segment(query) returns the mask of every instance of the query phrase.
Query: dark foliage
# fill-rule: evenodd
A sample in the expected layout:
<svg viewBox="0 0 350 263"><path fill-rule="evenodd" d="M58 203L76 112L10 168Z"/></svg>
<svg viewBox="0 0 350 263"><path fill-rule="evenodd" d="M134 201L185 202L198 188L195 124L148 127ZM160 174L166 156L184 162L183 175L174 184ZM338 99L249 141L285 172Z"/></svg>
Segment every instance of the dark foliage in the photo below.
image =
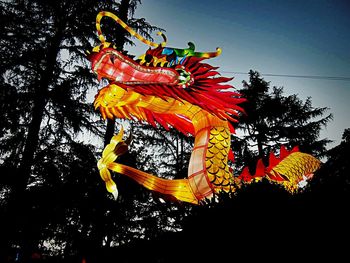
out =
<svg viewBox="0 0 350 263"><path fill-rule="evenodd" d="M349 218L345 213L349 192L349 129L344 134L344 141L329 152L329 160L318 173L307 191L297 196L291 196L277 186L262 183L244 188L235 196L219 195L220 202L209 202L202 206L194 207L180 203L162 202L159 196L150 193L123 175L114 175L121 197L116 201L108 195L95 165L102 147L103 136L106 142L115 131L115 123L110 122L105 134L105 125L93 110L90 96L96 92L98 84L90 69L84 53L96 43L95 16L101 9L116 12L136 31L148 38L153 31L160 29L149 24L142 18L133 17L140 0L105 1L87 0L69 1L13 0L0 2L1 23L3 28L0 33L0 165L0 212L2 221L0 232L0 262L13 262L17 256L19 262L81 262L84 257L89 262L167 262L212 261L235 260L237 255L248 259L256 256L280 254L307 249L311 242L326 250L330 242L344 236L348 228L345 223ZM284 97L282 88L275 88L271 94L267 85L257 73L251 72L250 84L246 83L246 95L253 104L245 106L250 119L243 119L243 124L253 127L254 132L246 139L250 142L261 138L264 153L271 147L270 143L286 141L291 144L301 141L307 151L321 153L327 140L317 141L319 130L331 119L331 115L312 123L313 118L322 116L326 109L313 109L310 100L302 102L295 96ZM121 157L120 162L149 172L169 178L182 178L186 176L189 157L193 142L176 131L169 131L132 123L133 140L129 154ZM106 35L122 50L125 44L132 44L132 38L111 20L105 19ZM240 144L245 155L255 156L243 139ZM265 112L266 116L258 116L256 112ZM153 147L152 154L147 153ZM324 238L329 234L331 239Z"/></svg>
<svg viewBox="0 0 350 263"><path fill-rule="evenodd" d="M106 260L111 259L117 255L120 262L225 262L259 260L268 260L273 262L291 260L317 260L329 258L333 261L339 261L348 256L346 241L350 232L349 222L350 216L347 210L350 194L350 164L343 159L349 156L350 145L348 141L343 141L340 145L329 151L330 158L315 175L315 178L303 193L291 195L279 186L263 181L258 184L246 186L233 196L222 194L218 196L218 202L210 201L203 205L194 207L190 215L185 222L183 231L178 233L166 233L148 242L137 242L111 250L105 251ZM140 251L136 255L131 251Z"/></svg>
<svg viewBox="0 0 350 263"><path fill-rule="evenodd" d="M248 100L242 104L246 114L242 115L238 124L238 129L245 133L238 138L234 138L239 142L234 142L233 146L237 154L237 164L241 165L241 160L250 166L254 166L257 157L266 157L271 150L276 152L279 148L281 144L291 147L298 145L303 152L311 153L316 156L320 157L325 155L326 150L326 146L330 141L327 139L319 139L320 130L333 118L331 114L324 116L328 108L313 108L310 97L304 102L296 95L285 96L282 88L270 87L270 83L265 81L258 72L250 70L249 74L249 81L243 81L244 88L238 91Z"/></svg>
<svg viewBox="0 0 350 263"><path fill-rule="evenodd" d="M120 2L84 0L76 1L35 1L9 1L1 2L1 21L4 29L1 33L1 56L0 69L1 99L0 146L1 157L0 200L0 209L3 221L1 225L0 248L1 263L6 254L14 256L18 253L20 261L27 261L33 252L37 251L51 257L57 254L57 258L80 260L103 247L126 244L134 240L155 238L161 232L176 231L187 208L179 209L176 205L159 203L157 196L153 196L127 178L115 175L120 191L120 198L116 202L109 196L98 174L96 164L100 149L96 148L103 135L103 124L93 111L90 95L96 92L97 83L96 78L90 71L88 62L85 57L85 51L91 49L97 39L95 33L95 17L100 10L109 10L125 16L124 20L144 36L149 37L151 32L160 29L150 25L143 19L132 18L139 1L125 0ZM128 35L111 20L106 19L104 25L111 33L108 39L114 39L120 49L126 43L132 43ZM135 151L119 160L133 166L143 166L145 158ZM174 141L170 137L162 135L165 139L157 142L165 146ZM183 149L175 145L176 154L171 157L173 163ZM136 134L140 134L139 140L143 142L143 136L147 136L136 127ZM179 174L170 169L166 176ZM95 146L86 143L89 136ZM109 132L115 133L113 124ZM154 169L155 163L148 168ZM180 164L174 163L176 169ZM171 151L175 150L172 144Z"/></svg>

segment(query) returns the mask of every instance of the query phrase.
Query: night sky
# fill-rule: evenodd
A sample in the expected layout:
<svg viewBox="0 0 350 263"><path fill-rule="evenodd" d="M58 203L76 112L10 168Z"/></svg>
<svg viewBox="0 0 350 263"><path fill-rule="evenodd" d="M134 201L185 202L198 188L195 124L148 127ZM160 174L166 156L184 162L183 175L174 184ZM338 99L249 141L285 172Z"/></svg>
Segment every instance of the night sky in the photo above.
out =
<svg viewBox="0 0 350 263"><path fill-rule="evenodd" d="M260 73L317 76L338 76L347 77L347 80L328 80L263 76L265 80L270 81L272 86L283 86L286 94L298 94L301 99L311 96L314 107L330 107L329 113L334 113L334 119L322 133L322 138L326 137L335 141L331 146L339 145L344 128L350 127L350 54L350 1L342 1L306 0L302 1L235 1L229 0L225 1L145 0L137 8L134 18L144 17L150 24L163 28L168 39L168 47L187 48L187 41L195 42L197 51L215 51L215 47L221 47L223 51L220 57L210 60L211 65L219 66L223 76L236 77L231 83L239 90L242 86L242 79L248 79L247 75L228 72L247 72L251 69L259 71ZM135 41L136 47L126 47L132 54L139 55L146 51L148 47ZM154 33L155 42L161 42L160 38Z"/></svg>

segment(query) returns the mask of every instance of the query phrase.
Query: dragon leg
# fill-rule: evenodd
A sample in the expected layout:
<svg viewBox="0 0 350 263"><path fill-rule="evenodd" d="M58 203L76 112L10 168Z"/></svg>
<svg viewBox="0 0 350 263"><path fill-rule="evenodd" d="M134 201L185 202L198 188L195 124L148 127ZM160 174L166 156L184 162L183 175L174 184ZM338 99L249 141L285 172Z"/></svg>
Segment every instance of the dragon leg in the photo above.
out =
<svg viewBox="0 0 350 263"><path fill-rule="evenodd" d="M107 190L113 194L116 200L118 193L116 185L112 179L109 170L111 170L129 177L148 189L162 194L173 199L195 204L198 204L198 200L194 194L189 183L189 180L185 179L172 180L160 178L158 177L128 166L114 162L116 159L128 149L125 148L126 144L122 139L123 133L122 129L117 136L116 134L111 140L110 144L107 145L104 150L101 158L98 163L98 167L102 178L105 182Z"/></svg>

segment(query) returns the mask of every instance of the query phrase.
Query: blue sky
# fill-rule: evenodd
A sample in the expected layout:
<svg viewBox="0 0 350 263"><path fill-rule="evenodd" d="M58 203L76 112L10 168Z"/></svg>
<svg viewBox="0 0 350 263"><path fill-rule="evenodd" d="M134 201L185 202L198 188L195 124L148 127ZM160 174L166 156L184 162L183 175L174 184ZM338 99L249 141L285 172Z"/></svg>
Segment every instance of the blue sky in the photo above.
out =
<svg viewBox="0 0 350 263"><path fill-rule="evenodd" d="M301 1L243 1L214 1L200 0L196 1L144 0L135 12L135 17L143 17L150 23L166 30L165 34L168 38L168 46L175 47L187 47L187 41L195 42L197 51L214 51L216 47L221 47L223 51L221 56L210 61L214 66L219 66L221 71L238 72L247 72L251 69L264 73L298 75L341 76L350 77L350 8L350 1L344 1L307 0ZM337 81L263 76L266 80L271 82L271 86L283 86L286 94L298 94L301 99L311 96L314 107L330 107L329 112L334 114L334 119L320 135L336 141L331 147L339 143L344 129L350 127L350 81ZM247 79L247 75L225 73L226 76L235 77L232 83L237 89L242 88L242 79ZM141 43L134 47L125 47L132 53L139 55L148 48ZM156 42L161 40L155 35Z"/></svg>

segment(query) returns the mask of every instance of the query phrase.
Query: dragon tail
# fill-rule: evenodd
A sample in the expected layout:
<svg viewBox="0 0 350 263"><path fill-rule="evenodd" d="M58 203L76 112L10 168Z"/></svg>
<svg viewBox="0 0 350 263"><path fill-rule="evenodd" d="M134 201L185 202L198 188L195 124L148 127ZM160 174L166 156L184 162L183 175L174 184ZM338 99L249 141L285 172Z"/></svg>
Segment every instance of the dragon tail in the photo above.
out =
<svg viewBox="0 0 350 263"><path fill-rule="evenodd" d="M315 171L319 169L321 162L314 157L308 154L300 152L297 147L295 147L289 151L282 145L280 149L280 154L278 157L272 152L270 152L269 159L269 165L265 166L261 158L258 160L255 174L253 175L250 173L248 167L244 168L241 174L238 178L245 183L250 183L265 178L272 182L282 185L287 190L292 193L305 186L308 180L312 178Z"/></svg>

